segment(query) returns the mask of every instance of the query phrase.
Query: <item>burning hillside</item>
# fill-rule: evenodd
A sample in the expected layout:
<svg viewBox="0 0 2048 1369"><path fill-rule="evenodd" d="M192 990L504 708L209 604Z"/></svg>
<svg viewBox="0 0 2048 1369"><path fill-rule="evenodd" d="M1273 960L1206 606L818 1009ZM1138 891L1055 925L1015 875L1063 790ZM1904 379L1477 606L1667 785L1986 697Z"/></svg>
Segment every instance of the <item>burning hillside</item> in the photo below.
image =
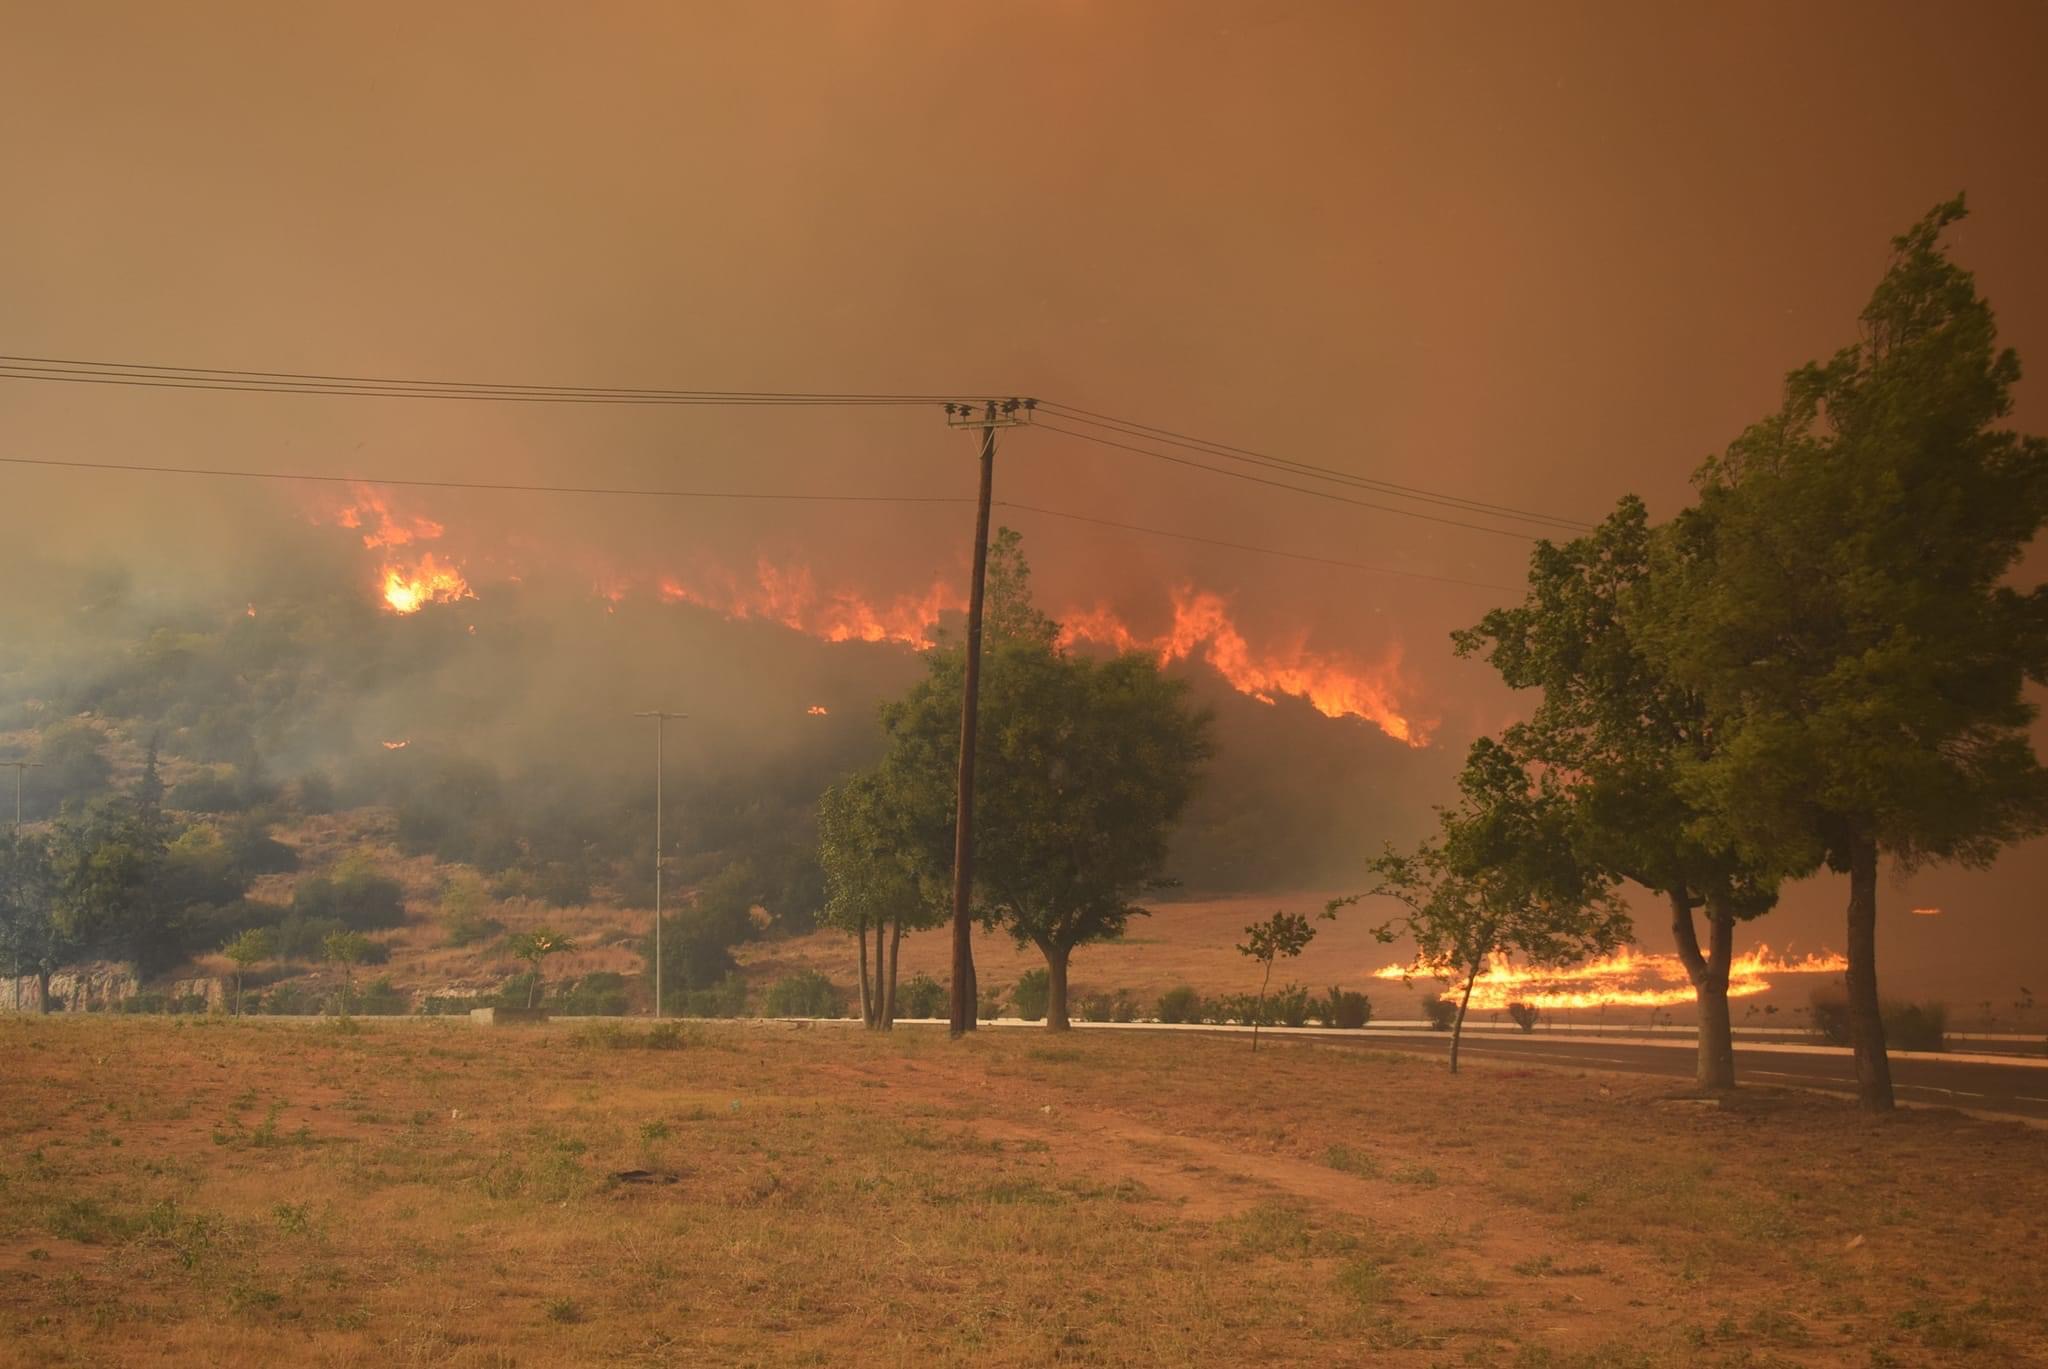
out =
<svg viewBox="0 0 2048 1369"><path fill-rule="evenodd" d="M1656 1007L1692 1003L1695 995L1683 964L1675 954L1645 953L1624 948L1613 955L1579 965L1547 968L1515 965L1505 955L1495 955L1474 984L1470 1005L1473 1010L1497 1011L1519 1002L1547 1009L1577 1009L1610 1006ZM1767 945L1735 958L1730 969L1729 997L1749 997L1770 991L1774 977L1841 973L1846 967L1845 958L1831 952L1804 956L1774 955ZM1435 977L1427 967L1395 964L1373 971L1375 979L1394 980ZM1442 991L1441 998L1453 1002L1464 994L1461 981Z"/></svg>
<svg viewBox="0 0 2048 1369"><path fill-rule="evenodd" d="M1139 630L1105 600L1055 613L1064 644L1086 644L1153 656L1163 665L1198 660L1215 670L1236 692L1269 705L1284 697L1301 699L1329 718L1359 718L1409 746L1426 746L1435 724L1404 704L1399 645L1389 645L1375 660L1310 647L1300 631L1276 640L1254 641L1222 594L1184 584L1170 590L1171 623L1156 633ZM965 610L964 570L946 573L917 588L892 593L825 578L809 565L758 557L743 570L718 563L701 550L692 553L690 569L631 569L614 565L589 566L587 553L577 573L609 611L635 595L706 609L731 620L772 623L826 642L894 643L922 651L934 645L942 617ZM346 502L317 518L355 532L375 560L371 581L383 607L399 616L475 597L464 558L449 549L448 528L442 521L396 508L388 492L359 484Z"/></svg>

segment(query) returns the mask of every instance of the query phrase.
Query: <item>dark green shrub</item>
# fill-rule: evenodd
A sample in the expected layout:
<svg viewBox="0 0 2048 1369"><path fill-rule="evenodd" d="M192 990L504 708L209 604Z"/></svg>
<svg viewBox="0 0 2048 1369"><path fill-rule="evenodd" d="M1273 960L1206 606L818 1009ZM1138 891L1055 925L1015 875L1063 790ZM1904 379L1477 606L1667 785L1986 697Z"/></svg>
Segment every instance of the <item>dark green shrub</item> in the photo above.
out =
<svg viewBox="0 0 2048 1369"><path fill-rule="evenodd" d="M738 1017L746 1014L748 995L746 981L735 972L709 987L694 989L671 989L665 996L664 1010L670 1014L689 1017L724 1018Z"/></svg>
<svg viewBox="0 0 2048 1369"><path fill-rule="evenodd" d="M1083 1020L1091 1022L1130 1022L1136 1020L1136 1005L1126 990L1118 990L1115 995L1100 993L1089 994L1080 1001L1080 1015Z"/></svg>
<svg viewBox="0 0 2048 1369"><path fill-rule="evenodd" d="M1269 995L1266 1001L1267 1021L1288 1027L1299 1028L1305 1026L1311 1011L1310 991L1304 986L1291 983Z"/></svg>
<svg viewBox="0 0 2048 1369"><path fill-rule="evenodd" d="M822 974L811 970L803 970L782 979L770 987L763 1002L762 1014L769 1017L836 1018L845 1016L845 995Z"/></svg>
<svg viewBox="0 0 2048 1369"><path fill-rule="evenodd" d="M991 1021L1001 1017L1003 1008L1002 991L999 986L981 985L978 989L976 1015L978 1021ZM950 997L948 1003L948 1015L950 1015Z"/></svg>
<svg viewBox="0 0 2048 1369"><path fill-rule="evenodd" d="M1447 1001L1426 991L1420 1003L1432 1031L1451 1031L1456 1021L1458 1008L1455 1002Z"/></svg>
<svg viewBox="0 0 2048 1369"><path fill-rule="evenodd" d="M1205 1017L1202 998L1192 986L1181 985L1167 991L1158 1001L1156 1015L1159 1022L1176 1024L1200 1022Z"/></svg>
<svg viewBox="0 0 2048 1369"><path fill-rule="evenodd" d="M1516 1002L1508 1004L1507 1011L1515 1024L1523 1033L1532 1033L1540 1020L1541 1014L1540 1010L1536 1005L1522 1002Z"/></svg>
<svg viewBox="0 0 2048 1369"><path fill-rule="evenodd" d="M1042 967L1025 972L1011 989L1010 1001L1018 1017L1026 1021L1039 1021L1045 1018L1049 996L1049 972Z"/></svg>
<svg viewBox="0 0 2048 1369"><path fill-rule="evenodd" d="M388 976L381 976L356 992L351 999L351 1011L374 1016L391 1016L408 1015L412 1008L410 995L396 988Z"/></svg>
<svg viewBox="0 0 2048 1369"><path fill-rule="evenodd" d="M898 988L897 1000L899 1017L916 1019L949 1017L950 1001L948 988L927 974L919 973Z"/></svg>
<svg viewBox="0 0 2048 1369"><path fill-rule="evenodd" d="M1316 1013L1323 1026L1345 1029L1361 1029L1370 1021L1372 1011L1369 998L1362 993L1342 990L1332 985L1327 995L1317 1006Z"/></svg>
<svg viewBox="0 0 2048 1369"><path fill-rule="evenodd" d="M266 992L260 1000L260 1011L273 1015L312 1015L320 1010L320 998L300 986L282 983ZM245 1011L257 1011L253 1002L245 1007Z"/></svg>
<svg viewBox="0 0 2048 1369"><path fill-rule="evenodd" d="M333 919L349 930L363 931L397 927L406 920L400 884L374 871L366 861L352 858L342 861L332 874L315 876L300 883L294 894L293 911L308 919Z"/></svg>
<svg viewBox="0 0 2048 1369"><path fill-rule="evenodd" d="M557 988L552 1010L564 1015L581 1016L623 1016L627 1010L627 997L624 976L611 972L594 972L577 979L563 981Z"/></svg>
<svg viewBox="0 0 2048 1369"><path fill-rule="evenodd" d="M177 810L221 814L239 812L246 806L245 798L233 775L219 770L208 770L195 775L174 787L165 799L167 806Z"/></svg>
<svg viewBox="0 0 2048 1369"><path fill-rule="evenodd" d="M1915 1003L1900 1001L1887 1001L1881 1004L1881 1015L1887 1048L1897 1050L1938 1052L1946 1049L1947 1005L1939 1002ZM1829 1044L1846 1047L1854 1044L1847 999L1837 992L1824 990L1813 995L1811 1016L1814 1031Z"/></svg>

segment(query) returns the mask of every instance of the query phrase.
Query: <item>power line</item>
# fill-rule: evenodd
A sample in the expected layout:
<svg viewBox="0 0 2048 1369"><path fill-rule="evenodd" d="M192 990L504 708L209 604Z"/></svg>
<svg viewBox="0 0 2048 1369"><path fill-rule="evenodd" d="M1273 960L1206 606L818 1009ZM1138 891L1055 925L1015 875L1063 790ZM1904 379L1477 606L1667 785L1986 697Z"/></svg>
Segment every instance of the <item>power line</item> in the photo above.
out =
<svg viewBox="0 0 2048 1369"><path fill-rule="evenodd" d="M924 407L960 396L791 395L724 393L522 390L445 387L432 384L412 385L179 374L167 372L75 370L0 362L0 379L234 393L262 393L483 402L680 407Z"/></svg>
<svg viewBox="0 0 2048 1369"><path fill-rule="evenodd" d="M1041 406L1068 420L1104 428L1124 434L1287 473L1296 474L1447 506L1580 532L1591 530L1592 525L1583 521L1392 482L1192 436L1132 420L1085 410L1053 400L1044 400Z"/></svg>
<svg viewBox="0 0 2048 1369"><path fill-rule="evenodd" d="M1007 500L997 500L997 506L1093 525L1204 545L1332 567L1389 575L1511 594L1523 592L1514 587L1373 564L1319 556L1134 524Z"/></svg>
<svg viewBox="0 0 2048 1369"><path fill-rule="evenodd" d="M913 504L959 504L973 502L962 496L926 495L892 495L758 491L696 490L654 487L584 486L510 482L492 482L443 479L373 477L224 468L192 467L9 456L0 456L0 463L51 468L337 484L578 495L811 502L900 503Z"/></svg>
<svg viewBox="0 0 2048 1369"><path fill-rule="evenodd" d="M1509 529L1463 521L1394 506L1215 466L1174 455L1047 423L1041 419L1033 426L1042 431L1049 431L1097 444L1151 457L1158 460L1239 480L1437 524L1461 528L1524 541L1538 540L1528 534Z"/></svg>
<svg viewBox="0 0 2048 1369"><path fill-rule="evenodd" d="M416 478L396 478L224 468L0 456L0 464L57 469L364 486L380 486L518 493L824 503L892 503L922 505L959 505L974 502L966 496L692 490L658 487L590 486ZM1009 500L999 500L997 506L1080 523L1301 562L1508 593L1518 593L1513 587L1314 555L1173 531Z"/></svg>

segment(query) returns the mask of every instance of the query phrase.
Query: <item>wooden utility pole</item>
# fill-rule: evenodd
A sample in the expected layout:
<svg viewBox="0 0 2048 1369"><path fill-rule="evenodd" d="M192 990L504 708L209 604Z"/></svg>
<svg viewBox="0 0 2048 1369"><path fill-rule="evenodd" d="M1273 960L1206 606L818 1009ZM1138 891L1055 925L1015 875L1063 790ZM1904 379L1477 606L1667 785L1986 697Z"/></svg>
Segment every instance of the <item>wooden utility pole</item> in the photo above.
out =
<svg viewBox="0 0 2048 1369"><path fill-rule="evenodd" d="M687 718L683 713L652 710L636 712L634 716L654 719L656 723L655 771L656 785L653 946L654 954L654 1019L662 1018L663 969L662 965L663 865L663 778L665 769L663 749L665 725L668 720Z"/></svg>
<svg viewBox="0 0 2048 1369"><path fill-rule="evenodd" d="M971 906L974 844L973 817L982 626L996 428L1028 423L1037 401L1012 399L1001 402L986 400L978 414L972 404L946 404L949 426L981 431L979 490L968 614L960 748L957 776L950 1029L955 1038L976 1028L977 992L971 940Z"/></svg>
<svg viewBox="0 0 2048 1369"><path fill-rule="evenodd" d="M17 831L22 824L23 810L23 779L27 768L40 768L42 763L22 760L0 761L0 767L14 767L16 772L14 827Z"/></svg>

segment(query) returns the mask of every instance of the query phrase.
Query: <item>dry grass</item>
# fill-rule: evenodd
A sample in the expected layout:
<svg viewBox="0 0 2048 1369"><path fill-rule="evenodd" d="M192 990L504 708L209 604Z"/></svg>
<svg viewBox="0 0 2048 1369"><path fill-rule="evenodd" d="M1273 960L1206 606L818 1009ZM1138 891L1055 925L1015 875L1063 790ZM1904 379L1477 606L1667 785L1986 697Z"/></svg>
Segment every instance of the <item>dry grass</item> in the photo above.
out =
<svg viewBox="0 0 2048 1369"><path fill-rule="evenodd" d="M1413 1057L1287 1041L1253 1059L1240 1041L1131 1034L988 1032L955 1044L935 1032L735 1024L672 1026L658 1049L641 1023L494 1032L436 1021L384 1021L358 1029L222 1020L0 1019L8 1082L0 1125L0 1362L47 1364L885 1364L952 1365L1310 1363L1546 1365L2021 1363L2047 1355L2048 1134L1921 1111L1876 1124L1817 1096L1760 1093L1727 1110L1667 1102L1651 1081L1482 1067L1455 1081Z"/></svg>

